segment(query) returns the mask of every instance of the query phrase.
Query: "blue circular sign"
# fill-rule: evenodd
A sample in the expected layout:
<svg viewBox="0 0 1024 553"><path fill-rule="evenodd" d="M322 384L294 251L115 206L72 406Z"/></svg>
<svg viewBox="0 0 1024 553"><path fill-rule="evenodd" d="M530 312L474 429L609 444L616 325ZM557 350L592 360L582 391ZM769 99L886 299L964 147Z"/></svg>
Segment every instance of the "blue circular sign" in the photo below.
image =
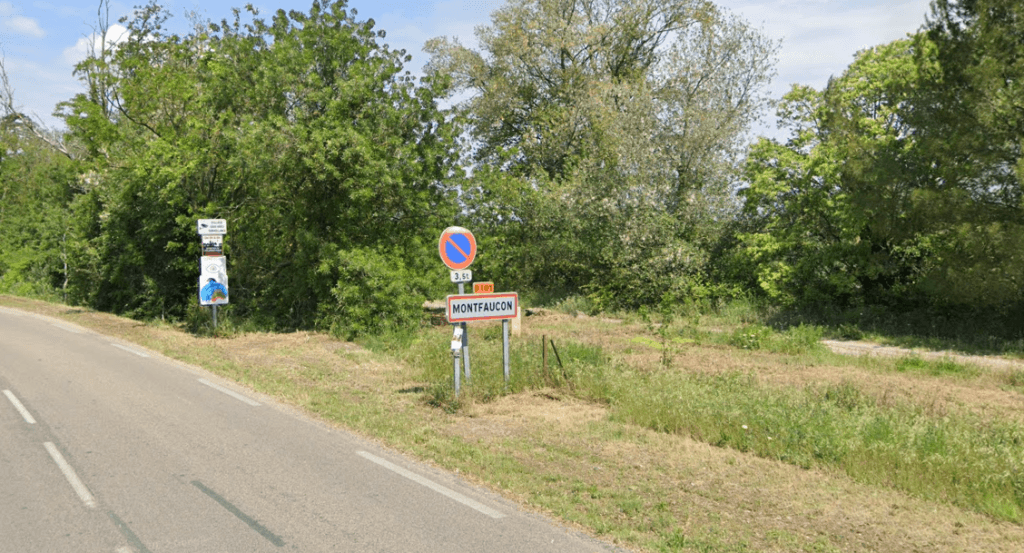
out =
<svg viewBox="0 0 1024 553"><path fill-rule="evenodd" d="M467 229L460 227L449 227L443 232L439 241L439 252L442 260L451 270L460 270L465 269L472 264L476 254L476 243L473 234Z"/></svg>

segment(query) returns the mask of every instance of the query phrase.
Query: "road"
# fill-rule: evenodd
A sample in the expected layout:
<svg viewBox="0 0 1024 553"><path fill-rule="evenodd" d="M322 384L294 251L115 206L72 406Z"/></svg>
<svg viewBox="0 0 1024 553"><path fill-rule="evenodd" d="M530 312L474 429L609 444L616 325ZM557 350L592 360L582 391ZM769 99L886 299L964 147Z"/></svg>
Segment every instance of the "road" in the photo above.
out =
<svg viewBox="0 0 1024 553"><path fill-rule="evenodd" d="M589 552L614 550L611 546L565 528L446 473L418 464L355 436L323 425L257 394L197 369L173 362L147 350L53 319L0 307L0 552L194 553L295 551L312 552Z"/></svg>

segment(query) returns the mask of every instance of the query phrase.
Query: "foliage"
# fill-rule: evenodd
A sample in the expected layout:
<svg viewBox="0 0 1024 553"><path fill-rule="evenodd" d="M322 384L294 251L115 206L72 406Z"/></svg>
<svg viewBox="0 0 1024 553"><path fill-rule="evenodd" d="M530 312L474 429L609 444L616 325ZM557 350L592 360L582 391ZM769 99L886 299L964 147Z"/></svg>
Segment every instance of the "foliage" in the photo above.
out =
<svg viewBox="0 0 1024 553"><path fill-rule="evenodd" d="M59 151L50 144L36 122L17 111L2 63L0 63L2 86L0 90L0 291L55 299L67 295L72 263L71 257L77 238L74 228L73 206L86 185L77 178L75 162L64 152Z"/></svg>
<svg viewBox="0 0 1024 553"><path fill-rule="evenodd" d="M821 328L808 325L803 325L791 327L782 332L778 332L771 328L762 324L742 325L731 332L726 339L727 343L738 348L752 350L761 350L792 355L822 351L823 347L820 343L823 332Z"/></svg>
<svg viewBox="0 0 1024 553"><path fill-rule="evenodd" d="M624 2L620 0L511 0L493 14L490 26L478 28L479 52L443 37L429 41L425 49L432 54L427 73L449 79L452 96L466 98L455 109L466 125L474 171L464 190L472 225L484 233L480 266L513 273L510 277L526 288L562 290L568 295L586 291L600 308L658 304L666 291L683 297L702 285L708 245L735 207L730 190L733 164L742 146L742 134L765 102L761 90L771 75L775 44L707 1L691 0Z"/></svg>
<svg viewBox="0 0 1024 553"><path fill-rule="evenodd" d="M417 276L403 266L397 265L401 257L382 252L357 250L333 253L321 262L319 272L332 274L330 280L336 284L330 290L332 301L321 301L318 322L335 333L350 339L361 334L378 334L399 329L420 318L422 313L422 296L416 291L430 289L429 277Z"/></svg>
<svg viewBox="0 0 1024 553"><path fill-rule="evenodd" d="M937 45L924 34L860 52L854 63L822 91L797 86L783 99L778 113L792 133L786 144L762 138L753 148L747 162L743 232L739 233L738 272L750 274L760 289L777 303L792 304L974 305L999 308L1022 301L1020 282L1024 277L1024 260L1020 253L1024 230L1007 199L1017 197L1011 189L1020 185L992 175L993 166L948 162L965 153L950 152L946 139L949 112L936 117L937 106L955 111L961 108L937 97L943 81L943 62Z"/></svg>
<svg viewBox="0 0 1024 553"><path fill-rule="evenodd" d="M267 22L251 7L246 22L238 9L233 20L217 24L195 21L193 31L183 36L164 32L168 12L153 2L125 21L128 39L88 59L76 68L90 89L64 104L61 111L74 137L91 146L89 160L99 184L90 194L95 219L84 222L88 241L81 251L92 259L92 271L76 273L82 300L100 309L140 316L182 316L195 299L198 247L194 222L200 218L226 218L229 230L226 242L233 303L238 317L258 319L286 329L321 324L354 334L417 321L411 308L433 292L429 279L406 277L426 272L430 240L454 215L456 207L444 182L456 173L452 148L455 133L434 104L439 85L417 84L402 67L411 58L378 42L385 33L374 29L374 21L358 21L343 3L315 0L308 13L279 11ZM367 296L365 305L357 308L354 294ZM385 300L383 292L399 295Z"/></svg>

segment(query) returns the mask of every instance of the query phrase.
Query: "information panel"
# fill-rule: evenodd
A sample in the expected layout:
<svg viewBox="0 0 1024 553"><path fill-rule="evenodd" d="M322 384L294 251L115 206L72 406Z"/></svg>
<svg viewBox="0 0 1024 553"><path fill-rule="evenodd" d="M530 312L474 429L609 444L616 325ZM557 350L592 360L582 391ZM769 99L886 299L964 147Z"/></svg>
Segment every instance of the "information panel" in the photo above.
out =
<svg viewBox="0 0 1024 553"><path fill-rule="evenodd" d="M228 288L228 278L226 272L226 257L217 257L203 256L201 260L201 274L199 280L199 291L200 305L225 305L229 303Z"/></svg>
<svg viewBox="0 0 1024 553"><path fill-rule="evenodd" d="M466 322L485 320L510 319L515 318L518 312L518 293L507 293L460 295L451 295L447 297L447 316L449 323Z"/></svg>

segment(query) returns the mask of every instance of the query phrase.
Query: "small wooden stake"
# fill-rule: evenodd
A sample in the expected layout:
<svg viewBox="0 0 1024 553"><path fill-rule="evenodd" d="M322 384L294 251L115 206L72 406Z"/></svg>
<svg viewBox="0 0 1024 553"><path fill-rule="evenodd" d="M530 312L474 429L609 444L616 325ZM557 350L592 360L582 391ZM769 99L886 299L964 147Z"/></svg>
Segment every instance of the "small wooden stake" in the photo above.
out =
<svg viewBox="0 0 1024 553"><path fill-rule="evenodd" d="M552 347L552 349L555 355L560 368L564 368L552 338L550 342Z"/></svg>
<svg viewBox="0 0 1024 553"><path fill-rule="evenodd" d="M543 374L545 378L545 384L549 383L549 378L547 366L547 342L546 335L542 335L542 366Z"/></svg>

